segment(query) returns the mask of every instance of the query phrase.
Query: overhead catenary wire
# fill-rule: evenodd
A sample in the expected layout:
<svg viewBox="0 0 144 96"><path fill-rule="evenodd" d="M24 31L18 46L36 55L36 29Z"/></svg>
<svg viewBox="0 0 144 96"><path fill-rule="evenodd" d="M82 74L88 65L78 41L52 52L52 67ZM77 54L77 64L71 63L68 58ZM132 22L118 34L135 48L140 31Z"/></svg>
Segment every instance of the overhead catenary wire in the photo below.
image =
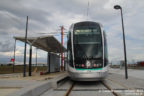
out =
<svg viewBox="0 0 144 96"><path fill-rule="evenodd" d="M88 20L89 12L89 2L88 0L87 12L87 16L86 14L87 18L86 20Z"/></svg>

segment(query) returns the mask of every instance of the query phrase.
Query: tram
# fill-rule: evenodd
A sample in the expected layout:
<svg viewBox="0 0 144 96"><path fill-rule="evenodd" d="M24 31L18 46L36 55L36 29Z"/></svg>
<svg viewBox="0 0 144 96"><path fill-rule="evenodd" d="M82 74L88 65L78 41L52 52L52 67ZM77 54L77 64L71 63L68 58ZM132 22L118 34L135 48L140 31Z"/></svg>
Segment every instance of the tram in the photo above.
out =
<svg viewBox="0 0 144 96"><path fill-rule="evenodd" d="M72 80L81 81L94 81L103 80L108 74L108 70L109 66L108 65L108 57L107 46L106 35L101 24L96 22L90 21L82 21L84 22L79 22L72 24L69 30L68 36L67 49L67 56L68 61L67 70L69 75Z"/></svg>

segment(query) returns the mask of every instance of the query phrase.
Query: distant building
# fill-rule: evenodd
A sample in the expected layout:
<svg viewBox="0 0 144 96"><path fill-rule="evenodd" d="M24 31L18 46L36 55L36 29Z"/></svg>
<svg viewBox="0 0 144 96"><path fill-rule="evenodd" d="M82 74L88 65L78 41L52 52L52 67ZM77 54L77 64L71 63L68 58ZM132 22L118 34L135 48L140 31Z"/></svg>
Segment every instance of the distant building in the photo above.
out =
<svg viewBox="0 0 144 96"><path fill-rule="evenodd" d="M137 63L139 66L143 66L144 68L144 61L139 61L141 62L137 62Z"/></svg>

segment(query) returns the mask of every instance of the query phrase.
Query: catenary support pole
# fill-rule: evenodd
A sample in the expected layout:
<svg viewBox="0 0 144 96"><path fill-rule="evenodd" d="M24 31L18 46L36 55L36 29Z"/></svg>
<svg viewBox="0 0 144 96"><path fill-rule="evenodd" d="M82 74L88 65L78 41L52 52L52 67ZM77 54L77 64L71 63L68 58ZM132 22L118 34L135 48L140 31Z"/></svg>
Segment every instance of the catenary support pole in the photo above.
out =
<svg viewBox="0 0 144 96"><path fill-rule="evenodd" d="M24 55L24 66L23 73L23 77L26 77L26 55L27 43L27 35L28 23L28 17L27 15L26 26L25 38L25 42Z"/></svg>
<svg viewBox="0 0 144 96"><path fill-rule="evenodd" d="M62 72L64 68L63 63L63 49L61 49L61 70ZM64 27L62 25L61 28L61 44L63 48L63 31Z"/></svg>

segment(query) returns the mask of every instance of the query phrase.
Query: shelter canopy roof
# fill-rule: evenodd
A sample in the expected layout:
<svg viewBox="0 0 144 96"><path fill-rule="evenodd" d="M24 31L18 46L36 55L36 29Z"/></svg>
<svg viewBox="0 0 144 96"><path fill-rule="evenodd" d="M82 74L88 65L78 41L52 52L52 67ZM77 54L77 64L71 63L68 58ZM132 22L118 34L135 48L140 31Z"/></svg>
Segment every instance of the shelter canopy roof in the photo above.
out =
<svg viewBox="0 0 144 96"><path fill-rule="evenodd" d="M60 53L66 51L66 48L63 46L61 44L54 36L43 36L39 37L29 37L28 36L27 41L30 45L31 43L33 47L34 46L45 51L49 52ZM17 40L21 40L19 41L25 42L25 37L13 37Z"/></svg>

